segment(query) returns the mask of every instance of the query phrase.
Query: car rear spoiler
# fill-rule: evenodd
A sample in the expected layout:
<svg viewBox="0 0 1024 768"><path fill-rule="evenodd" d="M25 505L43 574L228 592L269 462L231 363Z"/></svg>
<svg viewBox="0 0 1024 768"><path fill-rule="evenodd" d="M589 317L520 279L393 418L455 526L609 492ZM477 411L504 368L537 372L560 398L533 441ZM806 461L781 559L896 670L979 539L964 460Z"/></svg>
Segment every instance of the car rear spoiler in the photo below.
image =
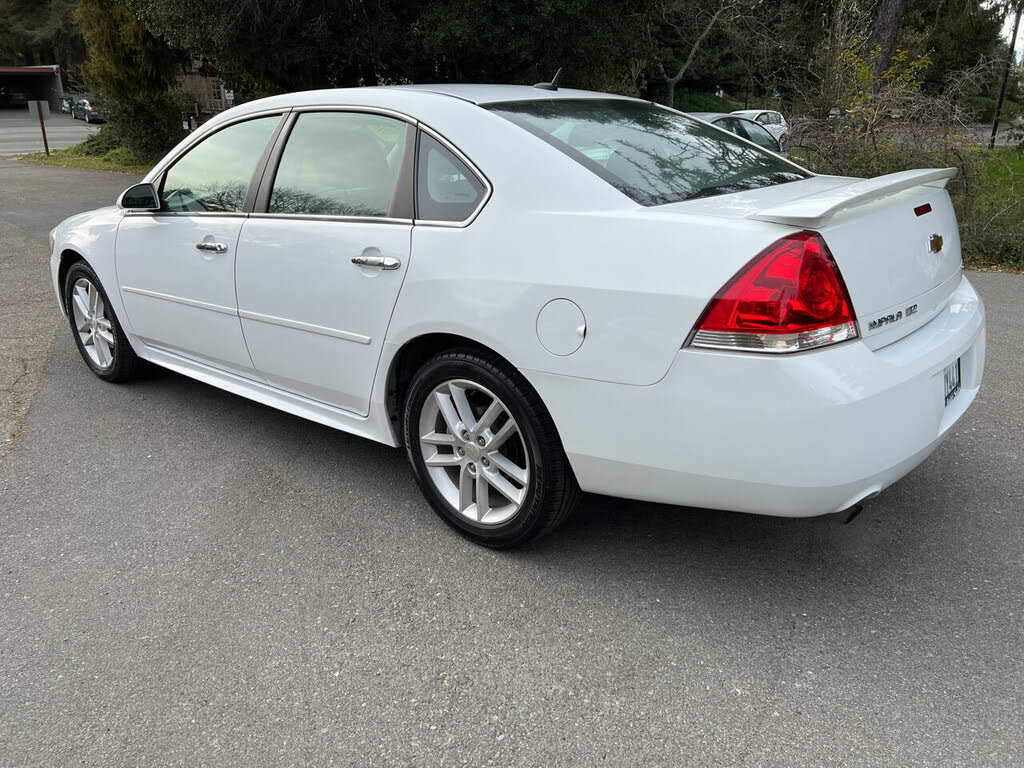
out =
<svg viewBox="0 0 1024 768"><path fill-rule="evenodd" d="M824 191L789 201L780 205L749 214L747 218L802 227L818 228L840 211L856 207L887 196L917 186L927 186L943 188L957 172L956 168L922 169L899 172L865 180L859 180Z"/></svg>

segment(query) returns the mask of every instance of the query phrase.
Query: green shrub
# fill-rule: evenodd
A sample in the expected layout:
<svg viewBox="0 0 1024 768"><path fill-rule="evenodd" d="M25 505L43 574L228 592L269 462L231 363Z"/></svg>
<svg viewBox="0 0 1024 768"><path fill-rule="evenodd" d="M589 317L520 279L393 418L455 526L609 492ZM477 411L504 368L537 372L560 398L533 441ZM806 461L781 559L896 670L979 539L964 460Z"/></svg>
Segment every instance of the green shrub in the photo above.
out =
<svg viewBox="0 0 1024 768"><path fill-rule="evenodd" d="M92 156L101 157L107 153L121 146L121 141L115 129L108 125L103 125L97 132L92 134L82 142L68 149L68 154L84 156Z"/></svg>
<svg viewBox="0 0 1024 768"><path fill-rule="evenodd" d="M134 153L129 149L125 147L118 147L109 151L102 156L104 161L114 164L128 166L140 164L140 162Z"/></svg>

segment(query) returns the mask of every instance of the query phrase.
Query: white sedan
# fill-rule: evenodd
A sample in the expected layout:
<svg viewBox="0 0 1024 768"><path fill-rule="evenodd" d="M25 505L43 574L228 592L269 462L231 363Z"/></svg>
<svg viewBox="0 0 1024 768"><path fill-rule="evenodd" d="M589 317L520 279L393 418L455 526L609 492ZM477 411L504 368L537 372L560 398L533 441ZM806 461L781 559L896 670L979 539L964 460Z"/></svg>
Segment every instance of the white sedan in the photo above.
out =
<svg viewBox="0 0 1024 768"><path fill-rule="evenodd" d="M910 171L870 180L815 175L738 137L649 102L597 93L513 86L464 85L369 88L298 93L251 102L222 113L186 139L113 206L70 217L53 230L51 265L56 293L84 361L100 379L124 382L145 360L294 414L405 450L426 497L445 522L478 543L507 548L549 531L569 514L581 490L644 500L782 516L809 516L848 510L900 478L928 456L969 406L981 384L985 351L984 306L963 273L957 223L945 186L953 169Z"/></svg>

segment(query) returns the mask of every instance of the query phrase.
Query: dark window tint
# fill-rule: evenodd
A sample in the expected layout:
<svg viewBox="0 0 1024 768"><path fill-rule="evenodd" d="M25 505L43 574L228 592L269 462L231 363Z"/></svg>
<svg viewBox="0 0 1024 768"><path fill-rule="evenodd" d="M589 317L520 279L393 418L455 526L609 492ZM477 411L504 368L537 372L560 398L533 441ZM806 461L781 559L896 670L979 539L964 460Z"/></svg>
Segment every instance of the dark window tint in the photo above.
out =
<svg viewBox="0 0 1024 768"><path fill-rule="evenodd" d="M401 172L407 149L408 132L414 130L404 121L382 115L348 112L301 113L289 136L274 181L269 210L278 214L371 217L395 217L397 210L408 212L411 189L401 182Z"/></svg>
<svg viewBox="0 0 1024 768"><path fill-rule="evenodd" d="M433 137L421 132L420 137L417 192L417 218L422 220L460 222L469 218L485 195L486 187L462 161Z"/></svg>
<svg viewBox="0 0 1024 768"><path fill-rule="evenodd" d="M646 102L596 99L552 99L548 100L494 104L489 108L551 144L642 205L654 205L778 184L809 177L806 172L735 137L676 112Z"/></svg>
<svg viewBox="0 0 1024 768"><path fill-rule="evenodd" d="M279 120L279 116L269 116L234 124L216 132L190 150L167 171L161 190L162 210L181 212L237 212L242 210L251 179L265 147Z"/></svg>
<svg viewBox="0 0 1024 768"><path fill-rule="evenodd" d="M750 140L758 145L775 152L779 152L779 145L775 138L764 128L760 125L752 121L746 120L736 121L741 126L740 130L734 132L744 135Z"/></svg>

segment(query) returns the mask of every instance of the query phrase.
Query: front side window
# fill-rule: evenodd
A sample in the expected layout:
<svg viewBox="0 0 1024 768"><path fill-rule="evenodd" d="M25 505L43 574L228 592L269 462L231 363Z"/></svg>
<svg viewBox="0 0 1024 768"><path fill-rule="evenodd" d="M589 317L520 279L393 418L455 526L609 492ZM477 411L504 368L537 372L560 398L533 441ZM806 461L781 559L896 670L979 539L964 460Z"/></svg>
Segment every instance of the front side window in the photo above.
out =
<svg viewBox="0 0 1024 768"><path fill-rule="evenodd" d="M280 116L274 115L236 123L216 132L191 149L166 172L160 194L162 211L228 213L242 211L252 177L267 143L277 124Z"/></svg>
<svg viewBox="0 0 1024 768"><path fill-rule="evenodd" d="M485 186L468 167L449 150L428 134L421 132L417 178L417 219L430 221L463 222L471 216L485 195Z"/></svg>
<svg viewBox="0 0 1024 768"><path fill-rule="evenodd" d="M751 189L807 178L810 174L795 165L775 157L739 139L680 113L645 102L615 99L551 99L493 104L488 108L544 140L581 164L640 204L650 206Z"/></svg>
<svg viewBox="0 0 1024 768"><path fill-rule="evenodd" d="M275 177L268 211L275 214L368 217L396 217L397 213L411 209L411 191L403 181L401 172L407 151L409 134L414 129L406 122L383 115L349 112L322 112L300 114L289 136Z"/></svg>

